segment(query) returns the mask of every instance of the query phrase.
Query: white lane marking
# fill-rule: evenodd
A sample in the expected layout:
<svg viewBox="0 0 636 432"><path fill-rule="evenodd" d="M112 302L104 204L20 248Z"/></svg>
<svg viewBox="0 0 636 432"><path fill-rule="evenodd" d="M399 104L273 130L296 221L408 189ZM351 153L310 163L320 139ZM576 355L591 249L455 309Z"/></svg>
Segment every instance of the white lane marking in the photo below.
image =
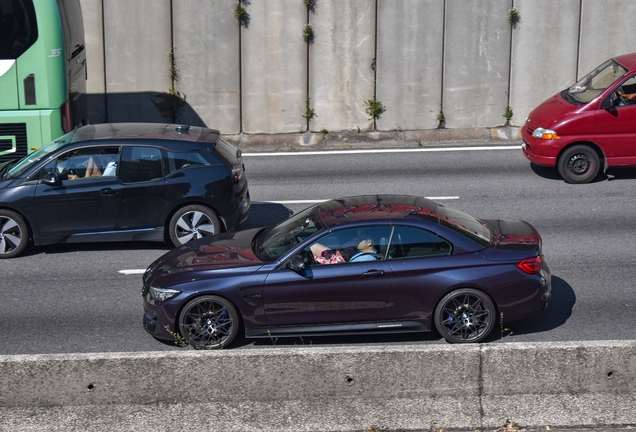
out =
<svg viewBox="0 0 636 432"><path fill-rule="evenodd" d="M398 153L421 152L447 152L470 151L512 150L517 150L521 149L521 145L513 146L491 146L469 147L449 147L445 148L441 147L433 148L391 149L371 149L349 150L312 151L281 152L253 153L242 152L242 157L293 156L322 155L362 154L385 153Z"/></svg>
<svg viewBox="0 0 636 432"><path fill-rule="evenodd" d="M323 200L295 200L273 201L254 201L251 203L252 205L265 204L279 204L283 205L294 204L315 204L330 200L329 199L325 199ZM424 197L432 200L456 200L461 198L458 196L440 196L438 197Z"/></svg>
<svg viewBox="0 0 636 432"><path fill-rule="evenodd" d="M120 270L119 273L126 275L134 275L143 274L145 271L145 269L128 269L124 270Z"/></svg>

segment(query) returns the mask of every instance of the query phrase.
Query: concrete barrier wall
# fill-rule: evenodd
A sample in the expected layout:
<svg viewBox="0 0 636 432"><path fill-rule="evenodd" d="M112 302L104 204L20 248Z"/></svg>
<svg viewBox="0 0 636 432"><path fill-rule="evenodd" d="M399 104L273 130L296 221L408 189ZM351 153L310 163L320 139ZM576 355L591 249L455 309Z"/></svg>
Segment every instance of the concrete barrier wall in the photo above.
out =
<svg viewBox="0 0 636 432"><path fill-rule="evenodd" d="M173 45L181 80L175 86L186 98L186 105L176 121L219 128L227 134L272 134L310 131L319 132L429 130L438 127L438 116L442 111L448 128L486 128L504 125L507 105L513 110L512 125L522 125L531 109L551 95L569 85L611 56L636 51L630 32L630 18L636 11L636 3L630 0L398 0L317 0L314 12L307 12L303 0L252 0L245 5L250 21L241 27L233 12L239 0L171 0L166 2L113 0L82 0L87 48L90 122L108 121L173 121L160 113L151 101L171 87L168 53ZM375 97L387 108L377 122L370 121L364 103ZM301 38L306 24L311 24L316 38L310 46ZM522 20L513 28L508 19L509 9L516 8ZM305 120L307 95L316 116L309 123Z"/></svg>
<svg viewBox="0 0 636 432"><path fill-rule="evenodd" d="M73 430L148 430L335 431L365 430L372 425L385 430L429 430L432 426L456 429L496 428L508 418L526 426L604 426L636 423L636 341L619 342L549 343L510 343L458 346L447 345L331 348L310 347L206 352L187 351L166 353L16 356L0 357L0 430Z"/></svg>

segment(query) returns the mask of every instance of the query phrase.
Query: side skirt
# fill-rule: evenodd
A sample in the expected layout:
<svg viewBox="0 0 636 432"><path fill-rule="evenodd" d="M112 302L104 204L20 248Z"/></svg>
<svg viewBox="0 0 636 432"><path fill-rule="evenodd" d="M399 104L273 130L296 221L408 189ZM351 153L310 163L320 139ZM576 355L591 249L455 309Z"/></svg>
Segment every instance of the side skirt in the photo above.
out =
<svg viewBox="0 0 636 432"><path fill-rule="evenodd" d="M278 337L315 336L338 335L384 334L398 333L427 332L431 330L419 322L411 321L405 321L401 322L368 323L360 324L347 324L327 325L288 327L276 327L252 329L246 329L245 338L269 338L273 336Z"/></svg>

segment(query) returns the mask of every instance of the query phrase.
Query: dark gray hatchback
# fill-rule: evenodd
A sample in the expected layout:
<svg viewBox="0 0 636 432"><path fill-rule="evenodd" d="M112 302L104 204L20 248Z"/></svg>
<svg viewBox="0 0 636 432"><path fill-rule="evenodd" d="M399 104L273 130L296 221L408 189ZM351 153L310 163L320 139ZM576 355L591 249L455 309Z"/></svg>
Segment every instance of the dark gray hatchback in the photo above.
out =
<svg viewBox="0 0 636 432"><path fill-rule="evenodd" d="M233 230L247 218L250 205L248 186L240 151L222 139L218 131L200 127L145 123L117 123L85 126L71 132L23 158L0 164L0 258L11 258L22 253L31 237L35 245L62 243L106 241L167 241L178 246L196 238Z"/></svg>

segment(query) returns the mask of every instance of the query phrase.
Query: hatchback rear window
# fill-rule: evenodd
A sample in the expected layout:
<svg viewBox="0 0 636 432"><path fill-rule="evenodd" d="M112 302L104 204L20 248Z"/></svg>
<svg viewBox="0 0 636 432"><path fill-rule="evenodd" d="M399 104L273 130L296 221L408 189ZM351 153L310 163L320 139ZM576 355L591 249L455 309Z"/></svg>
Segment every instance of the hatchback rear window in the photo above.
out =
<svg viewBox="0 0 636 432"><path fill-rule="evenodd" d="M236 148L222 139L218 139L217 144L216 142L215 150L219 152L225 159L233 165L236 165L240 164L240 160L238 156L240 154Z"/></svg>

